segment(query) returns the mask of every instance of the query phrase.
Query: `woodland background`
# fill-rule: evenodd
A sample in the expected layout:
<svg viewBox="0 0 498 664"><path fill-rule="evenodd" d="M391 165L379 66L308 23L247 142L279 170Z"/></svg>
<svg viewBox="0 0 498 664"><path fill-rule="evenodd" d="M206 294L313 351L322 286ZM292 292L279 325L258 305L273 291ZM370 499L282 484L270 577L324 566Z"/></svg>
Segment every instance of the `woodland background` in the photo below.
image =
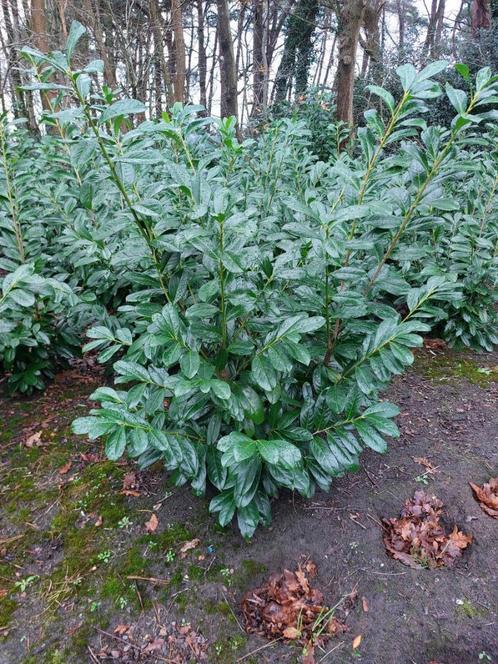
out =
<svg viewBox="0 0 498 664"><path fill-rule="evenodd" d="M483 66L498 67L498 0L198 0L1 0L0 110L10 110L17 117L27 117L31 129L37 131L41 107L48 109L47 94L40 97L20 89L28 80L18 50L29 43L44 52L63 48L72 19L78 20L88 28L89 36L79 53L81 59L101 58L105 64L104 79L110 88L121 88L126 95L142 100L154 117L177 101L203 105L208 115L237 116L242 126L251 126L271 109L276 112L318 90L330 93L337 99L337 118L350 123L371 103L365 86L374 83L396 92L395 68L408 61L421 68L429 61L442 58L467 63L473 71Z"/></svg>

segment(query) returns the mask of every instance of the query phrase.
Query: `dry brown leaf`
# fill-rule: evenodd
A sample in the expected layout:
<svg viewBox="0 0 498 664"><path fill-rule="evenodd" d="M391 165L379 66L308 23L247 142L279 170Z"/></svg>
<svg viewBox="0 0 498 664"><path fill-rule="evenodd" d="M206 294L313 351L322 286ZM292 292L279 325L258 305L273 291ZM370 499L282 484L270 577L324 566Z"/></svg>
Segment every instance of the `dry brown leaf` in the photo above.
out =
<svg viewBox="0 0 498 664"><path fill-rule="evenodd" d="M428 474L434 474L438 472L436 467L425 457L413 457L413 461L418 464L421 465L426 468L427 475Z"/></svg>
<svg viewBox="0 0 498 664"><path fill-rule="evenodd" d="M443 339L436 338L430 339L432 338L424 338L424 347L430 350L442 350L446 349L447 345Z"/></svg>
<svg viewBox="0 0 498 664"><path fill-rule="evenodd" d="M144 650L145 653L151 653L156 652L161 650L165 642L165 640L161 638L155 638L152 642L147 645Z"/></svg>
<svg viewBox="0 0 498 664"><path fill-rule="evenodd" d="M36 445L38 447L41 443L41 439L42 431L39 431L29 436L25 442L26 447L31 448Z"/></svg>
<svg viewBox="0 0 498 664"><path fill-rule="evenodd" d="M369 611L369 607L367 598L364 595L362 598L362 607L364 612L368 612Z"/></svg>
<svg viewBox="0 0 498 664"><path fill-rule="evenodd" d="M333 616L327 623L327 633L331 635L338 635L343 633L347 631L346 625Z"/></svg>
<svg viewBox="0 0 498 664"><path fill-rule="evenodd" d="M126 473L123 479L121 494L128 496L137 497L141 495L139 490L139 481L135 472Z"/></svg>
<svg viewBox="0 0 498 664"><path fill-rule="evenodd" d="M144 524L147 532L152 533L156 531L159 524L159 521L156 515L153 512L149 520Z"/></svg>
<svg viewBox="0 0 498 664"><path fill-rule="evenodd" d="M352 649L354 650L358 649L361 643L362 639L362 635L360 634L354 638L352 645Z"/></svg>
<svg viewBox="0 0 498 664"><path fill-rule="evenodd" d="M99 527L102 526L103 522L103 517L100 515L99 515L96 520L94 524L95 527Z"/></svg>
<svg viewBox="0 0 498 664"><path fill-rule="evenodd" d="M180 556L182 559L185 558L188 552L189 551L195 548L200 544L200 540L196 538L183 544L180 550Z"/></svg>
<svg viewBox="0 0 498 664"><path fill-rule="evenodd" d="M122 636L122 635L127 633L130 629L130 625L120 624L118 624L113 631L114 633L119 635Z"/></svg>
<svg viewBox="0 0 498 664"><path fill-rule="evenodd" d="M397 519L383 519L385 529L383 537L386 550L389 555L406 565L416 569L423 567L434 568L444 566L452 566L457 558L461 556L462 552L472 541L472 537L463 533L455 526L450 534L446 533L441 522L443 503L434 496L430 496L421 490L415 492L414 497L406 502L401 512L401 517Z"/></svg>
<svg viewBox="0 0 498 664"><path fill-rule="evenodd" d="M316 565L307 561L294 572L286 569L283 573L272 575L265 584L245 594L242 601L242 612L244 625L247 632L257 634L272 639L283 637L307 645L315 638L314 644L322 643L333 635L343 632L347 627L336 618L330 619L318 638L316 634L316 622L319 617L325 615L329 609L323 605L323 594L317 589L312 587L306 575L307 569L316 574Z"/></svg>
<svg viewBox="0 0 498 664"><path fill-rule="evenodd" d="M472 536L464 534L463 532L458 530L457 526L455 525L453 530L449 537L450 541L454 544L461 549L465 549L472 541Z"/></svg>
<svg viewBox="0 0 498 664"><path fill-rule="evenodd" d="M59 468L58 473L61 475L67 474L70 469L71 469L72 465L72 461L70 460L64 464L64 465Z"/></svg>
<svg viewBox="0 0 498 664"><path fill-rule="evenodd" d="M498 478L492 478L481 487L471 482L469 482L475 497L483 511L494 518L498 520Z"/></svg>
<svg viewBox="0 0 498 664"><path fill-rule="evenodd" d="M317 574L317 567L315 563L311 560L307 560L304 565L304 569L309 577L311 578L315 578Z"/></svg>
<svg viewBox="0 0 498 664"><path fill-rule="evenodd" d="M309 593L309 586L305 573L298 569L295 574L296 577L303 590L305 594Z"/></svg>
<svg viewBox="0 0 498 664"><path fill-rule="evenodd" d="M80 459L86 463L97 463L101 461L103 457L97 453L92 452L88 453L80 453Z"/></svg>
<svg viewBox="0 0 498 664"><path fill-rule="evenodd" d="M288 639L293 640L300 638L301 634L300 630L295 627L287 627L283 632L282 634L284 638Z"/></svg>

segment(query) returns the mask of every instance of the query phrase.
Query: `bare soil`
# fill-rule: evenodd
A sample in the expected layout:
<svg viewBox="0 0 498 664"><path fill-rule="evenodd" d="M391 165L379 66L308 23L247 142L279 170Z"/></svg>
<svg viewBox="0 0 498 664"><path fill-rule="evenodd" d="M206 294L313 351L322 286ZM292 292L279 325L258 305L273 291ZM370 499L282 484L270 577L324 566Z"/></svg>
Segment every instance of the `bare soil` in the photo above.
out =
<svg viewBox="0 0 498 664"><path fill-rule="evenodd" d="M290 642L270 642L242 631L240 603L245 591L262 584L271 573L294 568L300 560L313 559L319 571L312 584L321 590L329 607L354 590L358 598L346 621L348 632L331 639L314 657L324 664L498 664L498 521L482 512L467 482L481 484L498 474L498 354L460 354L438 349L421 351L412 370L393 384L387 397L400 406L400 439L392 442L386 456L364 453L362 471L337 480L329 494L318 493L310 502L288 493L275 502L273 526L258 530L251 543L245 543L234 528L220 529L207 513L208 498L193 497L188 489L170 487L159 468L136 474L131 463L112 464L100 458L101 448L69 434L70 420L89 409L88 394L105 379L95 369L80 367L62 373L44 395L28 399L1 399L0 532L0 664L131 662L287 663L303 661L302 648ZM404 501L421 488L445 502L445 524L473 535L473 542L453 569L411 569L387 556L382 541L381 518L397 517ZM148 534L145 525L155 513L158 527ZM436 470L429 473L419 458L427 459ZM193 548L181 553L186 542Z"/></svg>

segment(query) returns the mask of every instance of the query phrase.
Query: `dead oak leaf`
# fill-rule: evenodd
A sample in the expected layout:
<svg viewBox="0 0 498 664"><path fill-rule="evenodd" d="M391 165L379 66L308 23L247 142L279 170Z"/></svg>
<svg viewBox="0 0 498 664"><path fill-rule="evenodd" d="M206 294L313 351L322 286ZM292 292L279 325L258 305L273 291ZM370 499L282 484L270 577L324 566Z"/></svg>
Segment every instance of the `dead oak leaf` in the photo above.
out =
<svg viewBox="0 0 498 664"><path fill-rule="evenodd" d="M469 482L475 497L483 511L494 518L498 520L498 478L492 478L481 487L471 482Z"/></svg>
<svg viewBox="0 0 498 664"><path fill-rule="evenodd" d="M69 460L64 465L60 467L58 471L59 475L63 475L68 473L72 466L72 462L73 461Z"/></svg>
<svg viewBox="0 0 498 664"><path fill-rule="evenodd" d="M343 633L347 631L346 625L333 616L328 622L326 630L329 635L335 636Z"/></svg>
<svg viewBox="0 0 498 664"><path fill-rule="evenodd" d="M316 588L312 587L306 575L306 565L299 565L295 573L285 568L281 574L272 574L265 584L245 594L242 601L243 622L247 632L264 636L270 639L284 638L298 642L306 646L322 643L332 636L345 630L345 626L333 617L317 637L316 630L317 620L330 610L323 604L323 594ZM309 568L316 574L316 568L314 564ZM310 655L307 661L314 662Z"/></svg>
<svg viewBox="0 0 498 664"><path fill-rule="evenodd" d="M456 525L455 525L453 530L449 536L449 540L460 549L465 549L472 541L472 535L467 535L461 531L459 531Z"/></svg>
<svg viewBox="0 0 498 664"><path fill-rule="evenodd" d="M433 474L437 473L437 467L432 464L426 457L413 457L413 461L418 464L423 466L426 470L427 474Z"/></svg>
<svg viewBox="0 0 498 664"><path fill-rule="evenodd" d="M159 524L159 521L155 513L152 513L152 514L150 518L146 523L145 521L145 528L148 533L153 533L156 531Z"/></svg>
<svg viewBox="0 0 498 664"><path fill-rule="evenodd" d="M147 653L151 653L156 652L161 650L165 642L165 640L161 638L156 638L144 648L143 652Z"/></svg>
<svg viewBox="0 0 498 664"><path fill-rule="evenodd" d="M113 631L115 635L116 634L117 634L121 636L127 633L130 629L130 625L120 624L118 624Z"/></svg>
<svg viewBox="0 0 498 664"><path fill-rule="evenodd" d="M34 446L40 446L41 444L41 439L42 431L37 431L39 432L34 433L27 438L25 442L26 447L31 448Z"/></svg>
<svg viewBox="0 0 498 664"><path fill-rule="evenodd" d="M300 630L295 627L288 627L282 632L283 637L290 640L294 640L300 638L301 634Z"/></svg>
<svg viewBox="0 0 498 664"><path fill-rule="evenodd" d="M180 558L185 558L188 552L189 551L195 548L200 544L200 540L197 538L190 541L184 543L180 549Z"/></svg>
<svg viewBox="0 0 498 664"><path fill-rule="evenodd" d="M139 490L139 480L135 472L129 472L125 474L123 480L121 494L126 496L139 497L141 494Z"/></svg>
<svg viewBox="0 0 498 664"><path fill-rule="evenodd" d="M309 593L310 588L307 579L305 575L301 570L297 570L295 573L296 578L297 578L299 583L305 594Z"/></svg>
<svg viewBox="0 0 498 664"><path fill-rule="evenodd" d="M463 551L472 541L472 537L458 530L456 526L451 533L447 534L440 520L442 515L443 503L434 496L430 496L421 491L417 491L412 499L408 500L402 508L400 518L383 519L384 529L383 539L386 550L390 556L406 565L415 569L422 567L434 568L444 566L452 566L457 558L461 556Z"/></svg>

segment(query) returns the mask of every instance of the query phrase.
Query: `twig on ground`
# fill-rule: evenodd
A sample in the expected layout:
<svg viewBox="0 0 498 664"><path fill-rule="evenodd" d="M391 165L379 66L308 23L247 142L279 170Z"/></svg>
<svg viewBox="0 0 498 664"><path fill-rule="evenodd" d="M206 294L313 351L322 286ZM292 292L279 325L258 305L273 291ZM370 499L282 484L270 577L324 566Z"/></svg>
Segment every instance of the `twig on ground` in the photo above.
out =
<svg viewBox="0 0 498 664"><path fill-rule="evenodd" d="M4 538L0 539L0 546L3 545L7 545L24 537L26 535L23 533L18 535L6 538Z"/></svg>
<svg viewBox="0 0 498 664"><path fill-rule="evenodd" d="M245 633L245 631L239 621L228 600L224 593L222 593L223 598L231 613L238 625L241 631L241 632Z"/></svg>
<svg viewBox="0 0 498 664"><path fill-rule="evenodd" d="M249 657L250 657L256 653L271 646L280 641L284 638L282 637L278 637L280 638L275 639L270 642L259 647L239 658L235 661L238 663L243 661Z"/></svg>
<svg viewBox="0 0 498 664"><path fill-rule="evenodd" d="M145 581L158 585L169 585L170 581L165 579L162 579L154 577L148 577L133 575L128 575L125 577L129 580L140 581Z"/></svg>
<svg viewBox="0 0 498 664"><path fill-rule="evenodd" d="M90 646L88 644L87 649L88 651L93 662L94 662L97 664L99 664L99 660L97 658Z"/></svg>
<svg viewBox="0 0 498 664"><path fill-rule="evenodd" d="M351 514L349 514L349 516L350 520L360 527L365 530L367 529L366 526L356 519L356 517Z"/></svg>
<svg viewBox="0 0 498 664"><path fill-rule="evenodd" d="M344 647L344 642L341 642L337 644L320 658L317 663L319 664L325 660L329 655L340 648Z"/></svg>

